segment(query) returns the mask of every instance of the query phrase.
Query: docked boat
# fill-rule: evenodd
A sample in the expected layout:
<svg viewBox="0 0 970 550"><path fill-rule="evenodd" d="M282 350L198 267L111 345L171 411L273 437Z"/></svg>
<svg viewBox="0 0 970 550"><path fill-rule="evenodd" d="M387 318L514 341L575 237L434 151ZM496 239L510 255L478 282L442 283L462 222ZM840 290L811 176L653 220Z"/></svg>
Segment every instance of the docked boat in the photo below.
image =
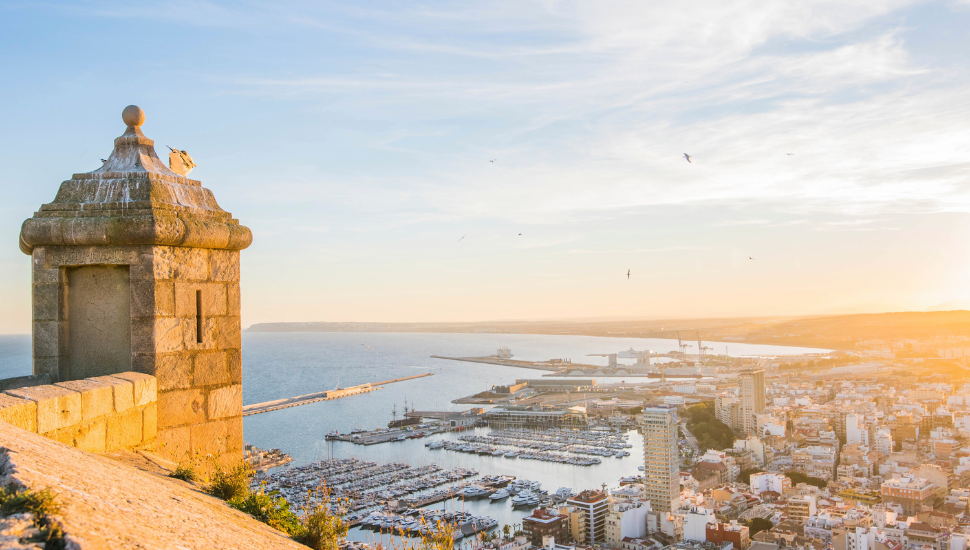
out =
<svg viewBox="0 0 970 550"><path fill-rule="evenodd" d="M494 493L489 497L491 501L495 502L502 500L511 496L507 489L500 489Z"/></svg>

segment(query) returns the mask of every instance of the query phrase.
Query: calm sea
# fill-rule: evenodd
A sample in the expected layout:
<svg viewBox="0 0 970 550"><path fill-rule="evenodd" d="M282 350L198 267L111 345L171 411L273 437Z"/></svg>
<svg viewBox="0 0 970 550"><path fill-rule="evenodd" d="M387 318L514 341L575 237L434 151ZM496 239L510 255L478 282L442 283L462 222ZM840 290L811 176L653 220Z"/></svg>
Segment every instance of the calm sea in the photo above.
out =
<svg viewBox="0 0 970 550"><path fill-rule="evenodd" d="M294 457L294 466L329 457L356 457L381 463L400 461L421 465L434 462L446 468L458 466L475 468L483 474L508 474L542 482L545 489L554 491L563 485L578 490L606 485L614 488L622 476L635 475L642 460L641 440L635 431L630 433L631 456L620 459L604 458L602 465L583 467L425 449L426 438L364 447L342 442L325 442L326 432L386 426L396 405L399 417L405 402L419 410L460 410L473 405L454 405L450 400L522 378L540 377L543 371L433 359L429 356L478 356L494 354L498 347L508 346L516 358L530 360L569 358L578 363L607 365L607 358L586 355L649 349L662 353L677 350L677 340L507 334L340 333L243 333L244 402L248 404L359 384L429 372L435 376L393 384L368 394L322 402L246 417L244 423L246 441L263 448L280 448ZM0 378L30 374L30 339L27 335L0 336ZM727 351L733 356L791 354L825 351L816 349L730 343L708 343L718 354ZM493 517L503 524L519 523L526 512L512 510L509 502L491 503L487 500L457 504L474 513ZM352 538L369 541L370 532L353 532ZM653 382L630 377L627 381ZM454 438L458 434L435 436Z"/></svg>

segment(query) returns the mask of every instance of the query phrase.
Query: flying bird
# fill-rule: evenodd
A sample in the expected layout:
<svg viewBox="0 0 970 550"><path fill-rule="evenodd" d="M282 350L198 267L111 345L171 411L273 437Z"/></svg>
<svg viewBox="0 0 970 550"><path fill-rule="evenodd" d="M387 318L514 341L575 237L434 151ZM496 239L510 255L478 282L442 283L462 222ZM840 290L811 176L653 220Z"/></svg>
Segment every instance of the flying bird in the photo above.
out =
<svg viewBox="0 0 970 550"><path fill-rule="evenodd" d="M488 162L493 163L497 161L497 159L493 159Z"/></svg>
<svg viewBox="0 0 970 550"><path fill-rule="evenodd" d="M686 160L690 163L692 163L690 154L684 153L683 155Z"/></svg>
<svg viewBox="0 0 970 550"><path fill-rule="evenodd" d="M628 269L628 273L627 274L628 280L630 279L631 271L632 270Z"/></svg>
<svg viewBox="0 0 970 550"><path fill-rule="evenodd" d="M749 260L754 260L754 258L749 256Z"/></svg>
<svg viewBox="0 0 970 550"><path fill-rule="evenodd" d="M464 235L459 239L459 243L460 242L468 235Z"/></svg>
<svg viewBox="0 0 970 550"><path fill-rule="evenodd" d="M518 233L518 236L521 236L522 234L523 233Z"/></svg>
<svg viewBox="0 0 970 550"><path fill-rule="evenodd" d="M795 154L791 153L786 153L787 156L792 156Z"/></svg>

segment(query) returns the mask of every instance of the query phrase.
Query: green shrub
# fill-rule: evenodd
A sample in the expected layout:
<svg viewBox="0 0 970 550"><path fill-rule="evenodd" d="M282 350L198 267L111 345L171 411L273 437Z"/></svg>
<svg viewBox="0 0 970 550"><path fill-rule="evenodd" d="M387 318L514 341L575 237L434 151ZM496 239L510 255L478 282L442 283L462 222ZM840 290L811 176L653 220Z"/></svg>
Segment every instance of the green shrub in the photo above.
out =
<svg viewBox="0 0 970 550"><path fill-rule="evenodd" d="M39 491L25 490L17 491L8 487L0 491L0 516L29 512L38 517L42 517L59 514L60 507L56 502L56 495L48 488Z"/></svg>
<svg viewBox="0 0 970 550"><path fill-rule="evenodd" d="M206 488L206 492L216 497L226 501L234 499L244 499L249 493L249 480L252 475L252 471L246 463L241 463L237 465L227 468L218 468L213 474L210 482Z"/></svg>
<svg viewBox="0 0 970 550"><path fill-rule="evenodd" d="M168 475L170 477L188 482L193 482L198 480L198 475L196 469L191 466L184 466L180 463L173 472Z"/></svg>
<svg viewBox="0 0 970 550"><path fill-rule="evenodd" d="M252 492L242 498L233 498L227 502L230 506L248 514L272 527L292 536L299 535L302 531L301 519L289 509L289 504L284 497L274 494L265 494L263 490Z"/></svg>
<svg viewBox="0 0 970 550"><path fill-rule="evenodd" d="M292 538L314 550L337 550L348 531L349 525L342 517L331 513L328 505L318 505L314 509L306 510L306 515L303 519L301 531Z"/></svg>
<svg viewBox="0 0 970 550"><path fill-rule="evenodd" d="M12 487L5 487L0 490L0 516L5 516L13 514L30 513L35 516L35 525L40 529L40 538L45 544L45 548L52 550L60 550L64 548L64 533L61 525L50 517L60 512L60 506L56 501L56 494L48 488L38 491L28 490L17 490Z"/></svg>

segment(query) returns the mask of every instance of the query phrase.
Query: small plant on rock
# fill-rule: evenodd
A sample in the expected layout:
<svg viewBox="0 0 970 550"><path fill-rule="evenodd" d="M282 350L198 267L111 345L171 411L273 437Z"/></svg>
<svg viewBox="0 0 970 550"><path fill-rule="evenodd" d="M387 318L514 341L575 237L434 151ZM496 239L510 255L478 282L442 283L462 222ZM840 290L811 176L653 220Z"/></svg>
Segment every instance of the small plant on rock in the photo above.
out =
<svg viewBox="0 0 970 550"><path fill-rule="evenodd" d="M249 480L252 475L252 470L246 463L242 462L234 466L217 468L213 473L210 481L206 488L206 492L216 497L226 501L234 499L244 499L249 493Z"/></svg>
<svg viewBox="0 0 970 550"><path fill-rule="evenodd" d="M168 475L170 477L188 482L194 482L200 478L194 466L179 464L173 472Z"/></svg>
<svg viewBox="0 0 970 550"><path fill-rule="evenodd" d="M308 494L307 503L303 507L303 513L302 524L298 533L293 535L294 540L309 547L314 550L337 550L345 538L349 529L349 523L341 517L349 507L349 501L344 498L337 498L335 512L331 507L330 489L325 485L317 491L318 497L316 504L309 504L314 501L312 491Z"/></svg>
<svg viewBox="0 0 970 550"><path fill-rule="evenodd" d="M266 494L261 487L259 491L251 492L244 497L231 499L227 502L230 506L248 514L272 527L292 536L300 534L302 530L300 518L290 510L288 500L275 493Z"/></svg>

